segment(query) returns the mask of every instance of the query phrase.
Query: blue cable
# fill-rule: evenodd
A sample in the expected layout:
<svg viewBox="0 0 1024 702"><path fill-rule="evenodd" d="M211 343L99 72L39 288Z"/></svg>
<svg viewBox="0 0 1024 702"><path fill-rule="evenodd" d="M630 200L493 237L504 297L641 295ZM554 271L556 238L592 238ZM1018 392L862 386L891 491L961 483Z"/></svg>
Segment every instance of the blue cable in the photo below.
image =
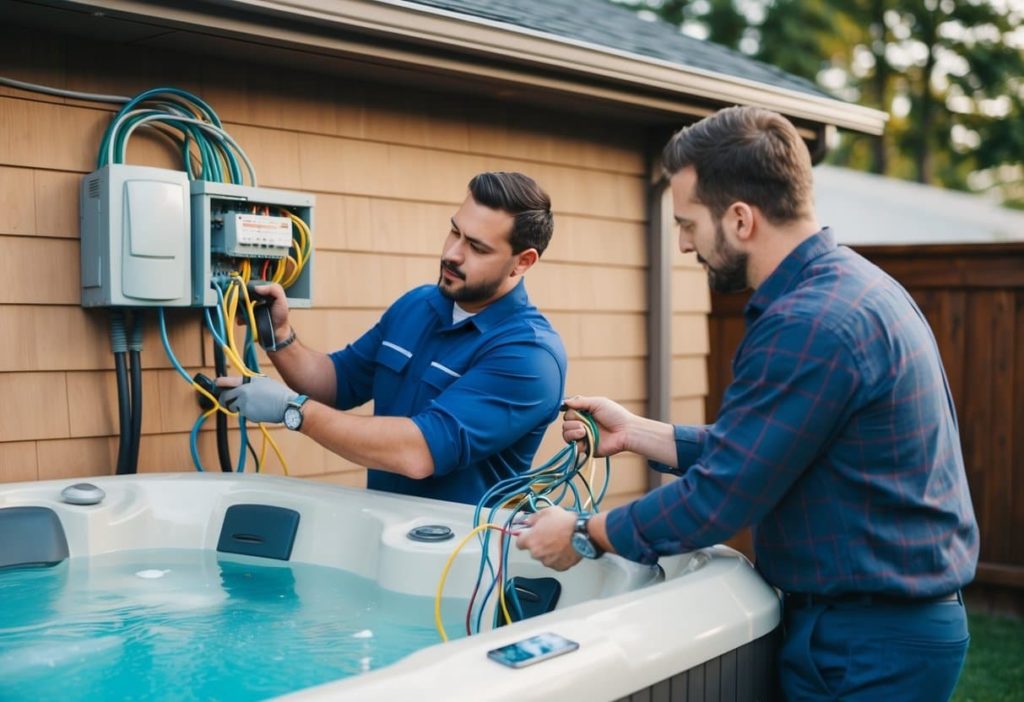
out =
<svg viewBox="0 0 1024 702"><path fill-rule="evenodd" d="M207 327L216 343L222 347L226 346L226 342L221 334L220 335L214 325L214 323L209 311L209 308L204 308L204 315ZM222 324L222 320L219 320Z"/></svg>
<svg viewBox="0 0 1024 702"><path fill-rule="evenodd" d="M198 437L199 431L206 419L205 413L201 413L193 425L190 435L190 450L193 462L198 472L204 472L198 451Z"/></svg>
<svg viewBox="0 0 1024 702"><path fill-rule="evenodd" d="M172 364L179 374L191 385L193 381L192 377L186 372L177 359L172 350L170 344L167 334L165 315L163 307L158 307L157 309L160 333L162 342L166 353Z"/></svg>
<svg viewBox="0 0 1024 702"><path fill-rule="evenodd" d="M239 458L236 470L236 472L240 473L244 472L247 455L247 446L248 442L247 435L246 419L240 414L238 415L240 434L240 445Z"/></svg>

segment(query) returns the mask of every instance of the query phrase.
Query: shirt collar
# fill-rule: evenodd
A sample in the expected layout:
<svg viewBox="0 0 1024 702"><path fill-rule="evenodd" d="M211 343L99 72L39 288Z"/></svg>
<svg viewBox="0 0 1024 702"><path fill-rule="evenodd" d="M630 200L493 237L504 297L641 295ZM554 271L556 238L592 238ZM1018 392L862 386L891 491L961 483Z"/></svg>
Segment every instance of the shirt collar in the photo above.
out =
<svg viewBox="0 0 1024 702"><path fill-rule="evenodd" d="M530 304L525 287L525 280L521 279L513 289L478 313L453 325L452 320L453 301L443 295L436 286L429 298L429 302L446 328L458 328L468 324L473 324L481 332L485 332L516 312Z"/></svg>
<svg viewBox="0 0 1024 702"><path fill-rule="evenodd" d="M834 233L830 227L825 227L798 245L779 265L753 294L745 307L744 316L747 324L753 323L772 302L791 290L796 284L804 267L813 260L836 249L837 245Z"/></svg>

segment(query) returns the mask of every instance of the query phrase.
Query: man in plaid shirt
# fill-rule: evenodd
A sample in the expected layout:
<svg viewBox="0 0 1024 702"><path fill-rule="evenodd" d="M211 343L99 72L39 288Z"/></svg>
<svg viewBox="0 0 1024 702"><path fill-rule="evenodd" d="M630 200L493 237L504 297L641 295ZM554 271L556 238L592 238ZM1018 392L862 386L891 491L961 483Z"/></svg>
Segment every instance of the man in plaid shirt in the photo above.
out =
<svg viewBox="0 0 1024 702"><path fill-rule="evenodd" d="M717 543L753 524L757 568L767 581L783 592L785 639L779 658L780 683L789 699L948 700L959 677L969 638L960 589L973 578L978 556L978 533L966 480L954 407L935 340L922 314L905 289L873 264L836 242L831 229L820 226L813 210L811 157L792 124L779 115L759 108L733 107L677 132L663 153L683 252L696 251L716 292L755 289L745 309L746 332L733 361L734 376L715 423L705 426L675 426L639 417L605 398L572 397L562 432L567 442L584 438L584 428L571 410L587 410L600 425L599 456L629 450L651 458L653 467L681 476L628 505L578 521L574 513L553 507L532 515L517 545L551 568L564 569L606 550L643 563Z"/></svg>

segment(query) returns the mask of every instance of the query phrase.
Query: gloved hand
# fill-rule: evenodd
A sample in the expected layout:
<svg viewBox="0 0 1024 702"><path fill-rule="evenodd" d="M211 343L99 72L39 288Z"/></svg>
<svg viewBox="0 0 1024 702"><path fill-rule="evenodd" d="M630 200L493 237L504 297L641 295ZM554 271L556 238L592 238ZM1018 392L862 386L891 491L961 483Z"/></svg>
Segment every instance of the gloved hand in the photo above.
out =
<svg viewBox="0 0 1024 702"><path fill-rule="evenodd" d="M245 379L240 385L221 391L219 398L222 405L232 411L237 411L251 421L279 423L283 421L285 410L290 402L299 396L298 394L282 383L267 377L258 376Z"/></svg>

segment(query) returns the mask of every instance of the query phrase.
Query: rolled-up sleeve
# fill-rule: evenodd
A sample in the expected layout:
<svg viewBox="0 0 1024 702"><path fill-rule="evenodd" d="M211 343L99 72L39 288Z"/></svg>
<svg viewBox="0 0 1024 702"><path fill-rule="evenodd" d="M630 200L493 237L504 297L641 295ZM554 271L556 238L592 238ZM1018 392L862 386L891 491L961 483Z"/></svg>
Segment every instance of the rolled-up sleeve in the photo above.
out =
<svg viewBox="0 0 1024 702"><path fill-rule="evenodd" d="M540 425L554 420L563 395L564 378L559 364L548 348L529 343L504 344L487 353L428 404L424 410L410 417L422 432L433 458L435 475L442 476L471 465L507 448Z"/></svg>
<svg viewBox="0 0 1024 702"><path fill-rule="evenodd" d="M682 475L685 470L697 460L702 452L707 431L707 425L674 425L674 439L676 446L677 462L675 467L656 461L648 461L649 468L658 472L676 475Z"/></svg>

